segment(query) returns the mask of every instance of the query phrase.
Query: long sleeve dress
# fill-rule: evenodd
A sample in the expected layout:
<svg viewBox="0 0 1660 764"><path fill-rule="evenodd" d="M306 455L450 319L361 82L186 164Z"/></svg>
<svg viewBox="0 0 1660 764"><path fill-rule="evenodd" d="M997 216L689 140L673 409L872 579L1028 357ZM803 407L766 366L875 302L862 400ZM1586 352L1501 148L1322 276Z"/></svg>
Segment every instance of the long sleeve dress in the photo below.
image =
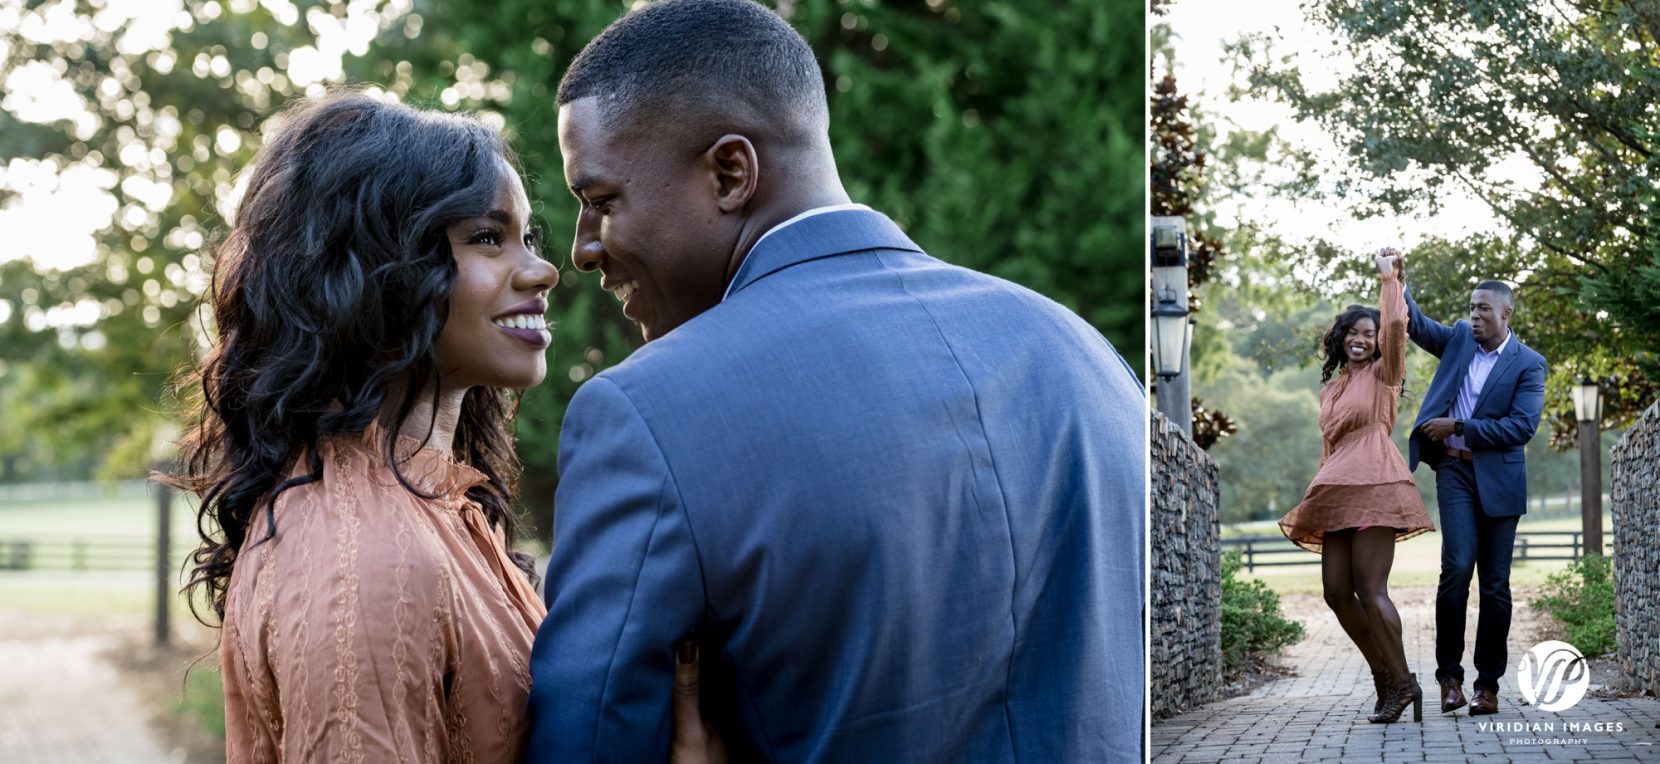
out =
<svg viewBox="0 0 1660 764"><path fill-rule="evenodd" d="M329 437L319 447L326 466L321 480L284 491L275 507L276 536L266 541L265 513L257 513L229 583L220 652L225 698L227 759L231 762L519 762L527 733L528 660L535 631L547 612L531 584L507 556L502 531L491 528L478 504L465 497L465 491L487 478L434 449L419 449L400 469L411 484L438 498L424 499L401 487L382 455L382 429L373 426L361 436ZM404 454L417 444L404 438Z"/></svg>
<svg viewBox="0 0 1660 764"><path fill-rule="evenodd" d="M1323 439L1323 459L1303 501L1278 521L1284 535L1299 546L1319 554L1326 532L1375 526L1395 528L1397 542L1434 529L1402 455L1391 440L1404 373L1407 332L1407 316L1403 285L1399 276L1392 273L1381 278L1379 359L1363 364L1348 364L1321 392L1319 422Z"/></svg>

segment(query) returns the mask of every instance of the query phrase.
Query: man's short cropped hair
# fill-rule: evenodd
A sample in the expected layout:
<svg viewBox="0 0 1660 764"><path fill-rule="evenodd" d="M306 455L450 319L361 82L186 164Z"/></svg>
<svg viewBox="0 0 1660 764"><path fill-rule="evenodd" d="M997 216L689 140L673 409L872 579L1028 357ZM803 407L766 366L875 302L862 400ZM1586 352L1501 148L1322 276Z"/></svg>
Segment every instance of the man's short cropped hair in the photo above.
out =
<svg viewBox="0 0 1660 764"><path fill-rule="evenodd" d="M1514 301L1512 288L1503 282L1495 280L1486 280L1479 283L1474 290L1487 290L1499 296L1504 302L1505 306L1513 306Z"/></svg>
<svg viewBox="0 0 1660 764"><path fill-rule="evenodd" d="M615 21L577 55L560 83L556 102L561 106L592 96L600 98L601 117L617 131L684 127L736 133L766 125L789 140L827 132L828 112L822 73L807 41L776 13L750 0L662 0L644 5ZM640 125L648 117L654 124Z"/></svg>

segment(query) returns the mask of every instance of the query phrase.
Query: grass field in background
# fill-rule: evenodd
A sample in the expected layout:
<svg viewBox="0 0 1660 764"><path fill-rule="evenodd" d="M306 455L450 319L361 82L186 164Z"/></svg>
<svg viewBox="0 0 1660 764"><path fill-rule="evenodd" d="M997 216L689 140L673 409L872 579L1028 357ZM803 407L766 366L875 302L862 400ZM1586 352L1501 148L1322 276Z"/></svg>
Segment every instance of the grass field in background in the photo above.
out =
<svg viewBox="0 0 1660 764"><path fill-rule="evenodd" d="M36 557L43 570L0 570L0 608L32 613L147 618L155 612L154 548L157 523L157 498L152 496L26 501L0 501L0 544L24 539L39 544L52 541L51 558L43 545ZM189 553L198 546L194 500L175 495L169 515L174 573L179 573ZM65 544L78 539L86 542L89 561L116 559L98 554L99 546L144 544L145 549L124 551L120 557L132 570L72 570ZM546 545L530 538L518 546L545 562ZM175 624L191 618L182 597L174 596L172 606ZM172 588L175 592L184 580L181 573Z"/></svg>
<svg viewBox="0 0 1660 764"><path fill-rule="evenodd" d="M13 502L0 502L0 538L19 536L64 538L75 537L100 538L124 538L142 541L154 541L157 523L157 499L153 496ZM193 542L196 537L194 506L183 497L175 496L170 511L170 522L176 542Z"/></svg>
<svg viewBox="0 0 1660 764"><path fill-rule="evenodd" d="M157 500L152 496L0 502L0 544L21 539L38 543L53 542L56 549L64 549L55 542L85 541L91 561L100 560L99 545L144 545L148 551L137 550L123 557L134 565L134 569L114 571L71 571L60 554L56 560L39 559L50 570L0 570L0 607L33 613L141 618L154 614L156 591L153 555L157 523ZM174 572L196 542L194 510L186 500L175 496L170 512L173 560ZM173 597L173 621L190 618L182 598Z"/></svg>

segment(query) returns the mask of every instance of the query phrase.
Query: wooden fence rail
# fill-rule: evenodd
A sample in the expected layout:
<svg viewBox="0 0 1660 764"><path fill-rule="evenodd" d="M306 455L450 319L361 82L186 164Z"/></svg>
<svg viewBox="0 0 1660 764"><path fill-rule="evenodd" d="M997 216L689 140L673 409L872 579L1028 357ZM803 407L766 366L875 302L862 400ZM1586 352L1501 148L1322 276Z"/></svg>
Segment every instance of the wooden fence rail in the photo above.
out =
<svg viewBox="0 0 1660 764"><path fill-rule="evenodd" d="M0 571L153 571L157 565L155 540L140 540L129 537L46 537L0 536ZM173 559L172 570L176 571L185 558L183 553L170 554ZM173 550L191 549L193 545L175 540Z"/></svg>
<svg viewBox="0 0 1660 764"><path fill-rule="evenodd" d="M1295 546L1282 536L1251 536L1220 539L1223 552L1237 550L1242 554L1245 568L1253 572L1258 567L1271 567L1318 564L1321 558ZM1532 561L1577 560L1582 554L1582 530L1566 531L1521 531L1517 533L1513 553L1513 563ZM1603 552L1612 554L1613 540L1608 536Z"/></svg>

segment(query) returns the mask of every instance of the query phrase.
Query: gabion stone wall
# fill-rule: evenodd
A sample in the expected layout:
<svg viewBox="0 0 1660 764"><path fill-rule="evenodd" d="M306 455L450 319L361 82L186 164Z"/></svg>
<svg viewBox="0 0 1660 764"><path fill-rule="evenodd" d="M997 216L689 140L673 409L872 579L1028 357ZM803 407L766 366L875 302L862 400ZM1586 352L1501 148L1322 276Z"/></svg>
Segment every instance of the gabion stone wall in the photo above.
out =
<svg viewBox="0 0 1660 764"><path fill-rule="evenodd" d="M1149 530L1151 537L1151 636L1150 677L1153 716L1164 717L1190 710L1215 698L1221 686L1221 597L1218 505L1219 493L1219 467L1212 459L1160 413L1153 412L1151 430L1151 500Z"/></svg>
<svg viewBox="0 0 1660 764"><path fill-rule="evenodd" d="M1650 406L1611 450L1611 509L1616 546L1613 554L1617 636L1620 666L1632 689L1660 695L1660 402Z"/></svg>

